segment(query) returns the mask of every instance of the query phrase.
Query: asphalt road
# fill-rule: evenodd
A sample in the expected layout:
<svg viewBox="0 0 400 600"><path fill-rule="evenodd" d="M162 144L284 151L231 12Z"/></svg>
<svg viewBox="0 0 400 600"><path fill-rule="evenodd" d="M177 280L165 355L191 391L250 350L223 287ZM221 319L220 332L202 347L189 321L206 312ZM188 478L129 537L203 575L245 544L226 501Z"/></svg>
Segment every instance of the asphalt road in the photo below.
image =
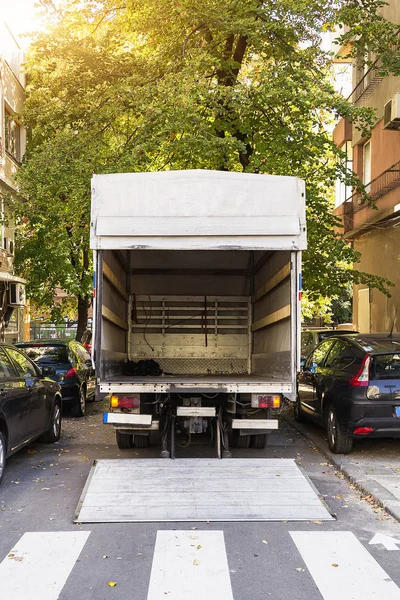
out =
<svg viewBox="0 0 400 600"><path fill-rule="evenodd" d="M266 450L236 450L233 457L295 458L337 519L331 521L211 523L129 523L73 524L73 517L94 459L157 456L157 449L118 451L112 429L102 424L103 403L89 405L87 415L83 420L64 416L62 439L55 445L34 444L9 459L0 492L0 600L106 600L110 598L121 600L205 599L210 600L264 600L271 597L275 600L370 599L400 600L400 546L392 542L390 551L381 544L368 544L377 533L400 540L400 524L364 497L336 471L311 443L283 420L280 431L272 434ZM199 443L182 452L184 456L205 457L214 455L211 449ZM21 596L25 578L30 589ZM43 594L34 591L44 585Z"/></svg>

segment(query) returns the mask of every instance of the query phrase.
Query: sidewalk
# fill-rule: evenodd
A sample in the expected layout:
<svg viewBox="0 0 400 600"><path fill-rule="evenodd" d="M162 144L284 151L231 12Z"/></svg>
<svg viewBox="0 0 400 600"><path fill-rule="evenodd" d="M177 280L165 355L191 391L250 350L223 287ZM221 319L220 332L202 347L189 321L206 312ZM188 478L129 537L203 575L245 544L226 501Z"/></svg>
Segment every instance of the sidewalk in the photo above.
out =
<svg viewBox="0 0 400 600"><path fill-rule="evenodd" d="M400 439L367 439L355 443L352 451L349 455L334 454L329 451L325 430L313 424L299 424L294 421L292 411L283 414L287 422L307 438L325 455L329 462L342 472L348 480L361 490L365 495L370 496L394 518L400 521Z"/></svg>

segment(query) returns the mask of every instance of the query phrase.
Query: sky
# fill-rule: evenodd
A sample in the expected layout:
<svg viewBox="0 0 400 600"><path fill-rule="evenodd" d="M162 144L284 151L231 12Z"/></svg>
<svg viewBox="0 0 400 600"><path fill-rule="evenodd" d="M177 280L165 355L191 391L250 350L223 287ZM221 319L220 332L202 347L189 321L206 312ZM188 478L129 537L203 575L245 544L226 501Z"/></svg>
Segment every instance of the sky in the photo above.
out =
<svg viewBox="0 0 400 600"><path fill-rule="evenodd" d="M1 19L5 21L14 35L18 37L22 46L28 45L28 40L22 37L23 34L36 29L40 28L40 21L37 16L37 9L34 8L38 0L0 0L0 11Z"/></svg>

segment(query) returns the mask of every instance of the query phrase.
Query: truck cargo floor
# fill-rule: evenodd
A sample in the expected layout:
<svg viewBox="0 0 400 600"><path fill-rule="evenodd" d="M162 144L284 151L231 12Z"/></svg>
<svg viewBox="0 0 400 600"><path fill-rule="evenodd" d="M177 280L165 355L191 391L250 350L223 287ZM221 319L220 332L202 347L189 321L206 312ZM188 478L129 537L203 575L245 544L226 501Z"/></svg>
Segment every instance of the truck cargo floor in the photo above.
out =
<svg viewBox="0 0 400 600"><path fill-rule="evenodd" d="M130 459L101 459L94 464L77 508L75 522L87 523L130 522L265 521L277 521L332 520L333 518L319 498L316 491L308 479L292 459Z"/></svg>

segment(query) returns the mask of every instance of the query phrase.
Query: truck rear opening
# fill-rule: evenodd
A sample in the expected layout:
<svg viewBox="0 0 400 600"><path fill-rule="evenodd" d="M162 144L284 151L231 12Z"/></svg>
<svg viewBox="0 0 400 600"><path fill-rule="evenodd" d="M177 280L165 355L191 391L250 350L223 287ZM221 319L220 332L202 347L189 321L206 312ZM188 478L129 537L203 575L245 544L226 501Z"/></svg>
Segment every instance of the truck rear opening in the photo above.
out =
<svg viewBox="0 0 400 600"><path fill-rule="evenodd" d="M150 431L160 428L162 436L162 456L174 456L174 435L186 436L188 443L193 434L207 433L216 445L218 456L228 453L229 443L242 447L265 447L269 430L277 427L276 414L284 398L295 400L296 374L299 361L300 295L300 250L305 244L304 185L295 178L203 171L174 172L95 176L93 180L92 213L92 246L95 251L96 279L96 315L94 343L98 392L110 396L110 409L104 420L115 427L118 446L147 446Z"/></svg>

